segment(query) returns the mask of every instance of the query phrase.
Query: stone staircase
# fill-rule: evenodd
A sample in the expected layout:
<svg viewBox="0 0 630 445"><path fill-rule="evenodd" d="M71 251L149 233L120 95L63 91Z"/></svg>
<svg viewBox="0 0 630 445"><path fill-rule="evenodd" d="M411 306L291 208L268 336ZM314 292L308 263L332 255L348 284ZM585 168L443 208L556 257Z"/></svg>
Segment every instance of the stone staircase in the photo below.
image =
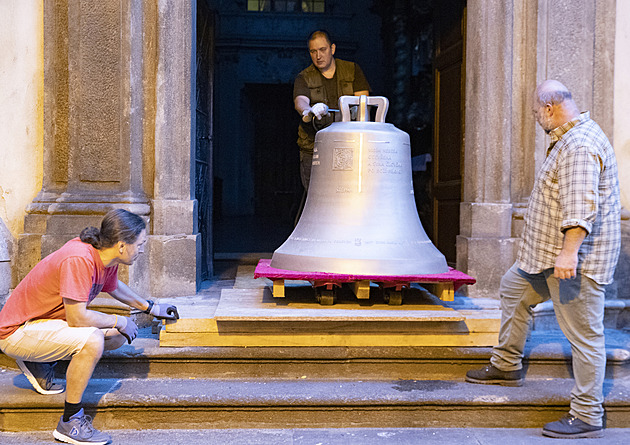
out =
<svg viewBox="0 0 630 445"><path fill-rule="evenodd" d="M464 383L465 370L487 363L489 348L472 347L302 348L223 348L201 347L163 348L148 331L130 345L108 353L102 359L86 392L85 402L95 416L95 426L105 429L142 429L156 421L174 428L248 428L445 427L449 426L487 428L501 427L520 428L539 427L567 411L572 383L567 344L557 332L535 332L529 340L526 383L519 388ZM9 358L0 357L0 431L21 431L47 429L56 424L63 407L63 395L43 396L34 392ZM605 389L608 424L609 428L630 428L630 336L615 331L608 333L608 365Z"/></svg>
<svg viewBox="0 0 630 445"><path fill-rule="evenodd" d="M173 429L269 428L473 428L536 428L563 415L568 409L572 384L569 345L558 330L534 330L527 344L526 379L524 386L517 388L465 383L464 378L466 370L486 364L491 350L489 346L415 346L411 345L361 346L241 346L163 347L150 327L145 327L133 344L105 354L97 367L84 399L97 427L108 431L146 429L157 423ZM35 393L12 360L0 353L0 431L22 431L49 430L54 427L63 409L64 395L44 396ZM630 332L607 329L607 373L604 386L608 428L630 428ZM193 297L217 308L222 289L213 288ZM64 366L60 362L57 375L63 378Z"/></svg>

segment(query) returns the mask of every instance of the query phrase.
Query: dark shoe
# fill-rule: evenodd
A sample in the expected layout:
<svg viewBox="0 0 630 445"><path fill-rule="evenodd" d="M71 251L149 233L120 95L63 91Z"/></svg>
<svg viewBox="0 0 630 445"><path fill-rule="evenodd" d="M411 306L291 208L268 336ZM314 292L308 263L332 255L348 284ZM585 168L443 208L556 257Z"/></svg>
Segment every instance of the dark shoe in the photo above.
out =
<svg viewBox="0 0 630 445"><path fill-rule="evenodd" d="M568 414L560 420L548 423L543 427L542 434L549 437L558 438L576 439L579 438L600 438L604 436L604 430L603 426L596 426L586 423L574 416Z"/></svg>
<svg viewBox="0 0 630 445"><path fill-rule="evenodd" d="M53 435L56 440L68 443L82 445L105 445L111 443L111 437L106 433L96 430L92 425L92 419L89 415L85 415L83 408L79 412L70 417L69 422L64 422L62 417L59 422L56 429L53 431Z"/></svg>
<svg viewBox="0 0 630 445"><path fill-rule="evenodd" d="M523 382L522 374L522 370L512 371L502 371L490 364L480 369L472 370L468 371L466 375L466 381L471 383L488 384L496 384L504 386L522 386Z"/></svg>
<svg viewBox="0 0 630 445"><path fill-rule="evenodd" d="M54 394L58 394L64 392L64 387L58 384L54 383L54 367L57 363L41 363L18 360L15 361L20 369L38 393L47 395Z"/></svg>

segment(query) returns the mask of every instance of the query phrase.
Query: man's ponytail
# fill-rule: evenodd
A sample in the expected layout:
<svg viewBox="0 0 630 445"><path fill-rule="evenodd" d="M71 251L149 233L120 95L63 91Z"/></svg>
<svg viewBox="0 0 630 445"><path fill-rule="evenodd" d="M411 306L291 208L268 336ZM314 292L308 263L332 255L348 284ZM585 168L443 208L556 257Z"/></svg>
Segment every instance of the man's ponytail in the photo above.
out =
<svg viewBox="0 0 630 445"><path fill-rule="evenodd" d="M80 240L85 243L91 244L94 248L99 249L101 248L100 234L100 230L94 227L88 227L83 229L80 235Z"/></svg>

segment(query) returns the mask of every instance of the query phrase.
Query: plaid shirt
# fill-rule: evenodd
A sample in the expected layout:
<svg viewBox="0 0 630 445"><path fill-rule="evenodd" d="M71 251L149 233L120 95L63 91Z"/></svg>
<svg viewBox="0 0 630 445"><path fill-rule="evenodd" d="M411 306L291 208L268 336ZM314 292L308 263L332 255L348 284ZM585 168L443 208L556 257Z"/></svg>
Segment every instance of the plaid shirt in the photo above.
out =
<svg viewBox="0 0 630 445"><path fill-rule="evenodd" d="M588 112L584 112L577 118L551 131L552 145L537 177L528 203L522 241L517 260L522 271L533 274L554 267L556 258L562 249L564 230L574 227L581 227L588 232L578 252L578 271L600 284L608 284L612 282L620 248L620 203L617 167L613 149L600 127L591 119Z"/></svg>

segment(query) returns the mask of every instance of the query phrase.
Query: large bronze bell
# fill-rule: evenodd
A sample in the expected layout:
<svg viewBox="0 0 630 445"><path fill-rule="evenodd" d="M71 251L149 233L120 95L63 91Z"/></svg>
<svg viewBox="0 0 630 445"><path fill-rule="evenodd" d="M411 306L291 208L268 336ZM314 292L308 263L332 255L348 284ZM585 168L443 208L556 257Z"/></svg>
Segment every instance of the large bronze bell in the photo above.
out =
<svg viewBox="0 0 630 445"><path fill-rule="evenodd" d="M317 132L316 136L310 183L305 207L297 225L289 237L273 254L271 266L279 269L364 275L414 275L442 273L449 271L445 258L429 240L420 222L414 200L411 169L410 141L408 134L385 122L385 117L389 103L386 97L344 96L338 100L343 120ZM350 105L358 105L357 121L351 121ZM377 107L374 122L369 121L368 105Z"/></svg>

